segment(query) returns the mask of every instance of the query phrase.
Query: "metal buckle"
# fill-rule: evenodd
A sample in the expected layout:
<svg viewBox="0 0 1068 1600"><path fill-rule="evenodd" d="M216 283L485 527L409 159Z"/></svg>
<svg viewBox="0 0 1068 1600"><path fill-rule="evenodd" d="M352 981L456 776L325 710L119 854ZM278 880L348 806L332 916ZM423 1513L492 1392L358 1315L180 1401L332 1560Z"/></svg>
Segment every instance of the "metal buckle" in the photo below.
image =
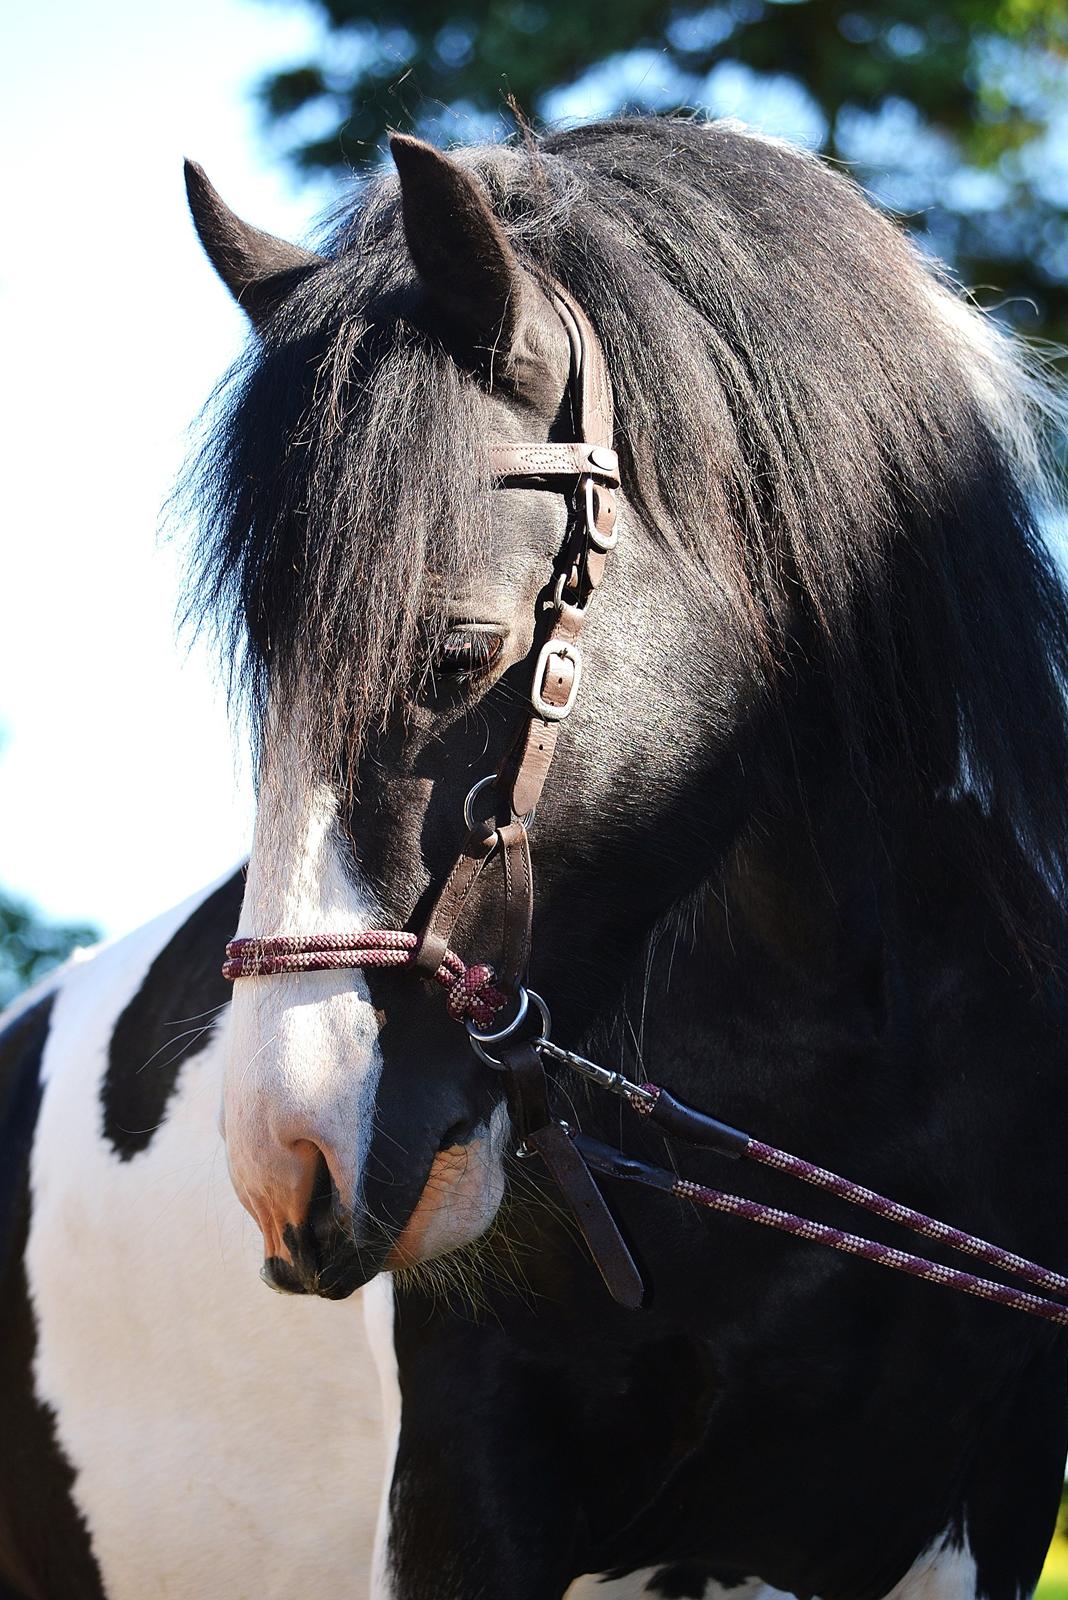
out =
<svg viewBox="0 0 1068 1600"><path fill-rule="evenodd" d="M535 992L520 986L518 990L518 1006L516 1014L504 1028L490 1032L480 1032L470 1020L465 1024L473 1050L486 1064L498 1070L503 1065L500 1059L489 1054L484 1046L499 1044L511 1038L523 1024L528 1013L530 1003L533 1003L541 1018L541 1031L534 1042L537 1047L548 1041L551 1033L551 1015L545 1001Z"/></svg>
<svg viewBox="0 0 1068 1600"><path fill-rule="evenodd" d="M584 491L586 536L597 550L604 554L611 552L617 545L619 537L618 515L613 525L611 534L606 537L601 534L596 526L594 503L595 483L593 477L587 476L583 479Z"/></svg>
<svg viewBox="0 0 1068 1600"><path fill-rule="evenodd" d="M565 720L573 708L581 680L582 670L582 658L580 649L569 641L549 638L542 647L535 666L531 695L531 703L536 714L544 720L552 722ZM574 674L566 700L562 705L555 705L544 699L542 688L550 663L554 656L570 661L574 668Z"/></svg>

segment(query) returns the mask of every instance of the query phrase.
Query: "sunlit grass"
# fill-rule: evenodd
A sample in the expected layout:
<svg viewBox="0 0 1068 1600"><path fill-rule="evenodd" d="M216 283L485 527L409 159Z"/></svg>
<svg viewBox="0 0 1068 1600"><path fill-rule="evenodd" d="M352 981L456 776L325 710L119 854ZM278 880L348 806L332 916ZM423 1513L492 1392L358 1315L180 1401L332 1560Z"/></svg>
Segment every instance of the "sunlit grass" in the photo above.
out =
<svg viewBox="0 0 1068 1600"><path fill-rule="evenodd" d="M1054 1536L1036 1593L1040 1600L1068 1600L1068 1522L1063 1511L1058 1533Z"/></svg>

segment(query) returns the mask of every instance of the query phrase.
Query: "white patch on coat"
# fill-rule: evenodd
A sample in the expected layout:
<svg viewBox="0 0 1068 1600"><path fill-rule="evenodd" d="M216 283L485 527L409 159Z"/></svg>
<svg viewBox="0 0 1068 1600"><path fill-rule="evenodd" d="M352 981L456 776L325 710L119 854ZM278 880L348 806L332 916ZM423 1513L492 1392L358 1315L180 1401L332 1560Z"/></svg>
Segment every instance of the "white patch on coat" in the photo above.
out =
<svg viewBox="0 0 1068 1600"><path fill-rule="evenodd" d="M972 1600L977 1591L977 1570L975 1561L966 1540L961 1542L947 1534L939 1537L919 1556L910 1570L888 1594L885 1600Z"/></svg>
<svg viewBox="0 0 1068 1600"><path fill-rule="evenodd" d="M257 1279L260 1239L229 1184L216 1119L229 1022L224 1012L207 1047L186 1061L160 1127L146 1150L123 1162L103 1136L100 1091L114 1021L139 988L152 961L189 914L190 904L69 971L59 988L43 1063L46 1084L32 1159L32 1218L27 1253L28 1280L38 1328L36 1393L55 1413L58 1439L75 1472L73 1494L88 1526L109 1600L292 1600L296 1595L361 1593L369 1571L383 1466L382 1403L359 1296L340 1303L272 1296Z"/></svg>
<svg viewBox="0 0 1068 1600"><path fill-rule="evenodd" d="M351 1206L356 1200L360 1174L370 1141L381 1064L377 1021L362 974L357 969L242 978L235 985L224 1094L224 1127L231 1173L238 1194L263 1228L267 1254L281 1253L280 1233L285 1221L302 1221L311 1145L323 1152L342 1202ZM343 858L335 795L325 786L305 783L296 741L280 740L267 751L261 776L256 827L238 933L242 936L365 932L375 921L370 898L357 881L354 863Z"/></svg>
<svg viewBox="0 0 1068 1600"><path fill-rule="evenodd" d="M912 1568L888 1594L884 1600L974 1600L977 1583L976 1564L967 1545L959 1546L946 1536L942 1536L918 1557ZM595 1575L580 1578L568 1588L565 1600L644 1600L655 1594L647 1586L659 1568L647 1568L607 1582ZM789 1595L755 1578L728 1587L712 1580L705 1585L701 1600L789 1600Z"/></svg>
<svg viewBox="0 0 1068 1600"><path fill-rule="evenodd" d="M378 1372L384 1445L384 1466L379 1498L369 1590L370 1600L393 1600L394 1591L389 1548L390 1530L390 1496L401 1428L401 1392L393 1337L394 1319L394 1293L392 1280L381 1274L364 1289L365 1327Z"/></svg>

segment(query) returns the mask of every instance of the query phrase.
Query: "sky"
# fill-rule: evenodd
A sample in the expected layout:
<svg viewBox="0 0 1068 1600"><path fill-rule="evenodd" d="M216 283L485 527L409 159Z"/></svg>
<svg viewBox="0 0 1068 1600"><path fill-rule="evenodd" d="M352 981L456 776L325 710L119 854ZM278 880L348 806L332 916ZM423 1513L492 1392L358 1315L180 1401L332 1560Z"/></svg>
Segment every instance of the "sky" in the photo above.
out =
<svg viewBox="0 0 1068 1600"><path fill-rule="evenodd" d="M244 739L231 725L210 653L176 639L181 527L160 542L161 513L189 449L189 426L246 337L244 321L206 265L188 219L180 171L185 153L201 161L230 205L257 225L291 238L304 239L336 190L300 187L257 119L252 90L266 70L301 60L315 41L317 22L298 1L226 0L48 0L9 8L0 47L0 133L8 230L0 262L0 328L7 380L0 387L0 452L4 482L0 571L0 887L28 898L50 917L92 921L110 936L133 928L231 868L248 850L254 809ZM551 109L558 115L596 114L602 108L595 83ZM645 82L658 64L641 60L630 65ZM716 109L736 110L729 84Z"/></svg>
<svg viewBox="0 0 1068 1600"><path fill-rule="evenodd" d="M273 232L305 236L328 191L299 189L259 128L250 88L266 69L298 58L315 33L307 11L246 0L197 0L148 5L142 0L51 0L13 9L0 48L0 134L7 229L0 265L0 333L6 377L0 388L0 451L4 484L0 571L0 886L29 898L51 917L92 920L110 935L132 928L225 871L247 853L253 804L242 739L231 730L208 650L181 648L174 627L181 561L175 541L160 542L161 512L189 447L188 427L245 338L244 321L208 268L188 220L181 174L184 153L200 159L233 206Z"/></svg>
<svg viewBox="0 0 1068 1600"><path fill-rule="evenodd" d="M319 24L301 0L43 0L8 8L0 39L0 156L7 228L0 260L0 339L5 358L0 416L0 887L26 897L51 918L94 922L109 937L131 929L226 872L245 856L252 836L253 798L244 737L231 723L211 652L176 635L183 527L172 519L162 540L162 512L189 450L191 424L246 338L245 322L203 259L186 208L181 168L186 153L201 161L226 199L251 222L292 239L307 239L338 190L325 180L302 187L259 120L252 91L264 73L314 55ZM729 61L716 68L698 97L709 109L809 143L821 135L810 101L788 78L762 81ZM606 110L606 74L596 71L545 107L553 118L592 116ZM665 66L655 52L637 52L612 67L613 86L648 95Z"/></svg>

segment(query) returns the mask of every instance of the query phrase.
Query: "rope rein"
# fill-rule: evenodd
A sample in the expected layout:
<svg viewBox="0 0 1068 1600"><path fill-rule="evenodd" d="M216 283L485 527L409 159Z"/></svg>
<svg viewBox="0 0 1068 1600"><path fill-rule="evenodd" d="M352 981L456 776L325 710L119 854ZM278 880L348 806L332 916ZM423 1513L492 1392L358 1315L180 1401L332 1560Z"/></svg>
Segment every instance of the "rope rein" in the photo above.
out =
<svg viewBox="0 0 1068 1600"><path fill-rule="evenodd" d="M729 1157L745 1159L827 1192L846 1202L1055 1295L1068 1297L1068 1277L905 1205L827 1169L733 1129L683 1103L654 1083L635 1084L541 1038L534 1042L539 1051L620 1095L641 1118L671 1124L663 1130ZM1053 1323L1068 1328L1068 1307L1048 1298L965 1271L776 1207L701 1184L628 1156L569 1128L565 1129L586 1164L606 1176L641 1183L720 1214L734 1216ZM314 971L413 967L422 936L410 932L378 929L361 933L233 939L227 946L223 974L227 980ZM447 948L432 978L445 990L449 1015L487 1031L510 998L489 965L465 963L455 951Z"/></svg>
<svg viewBox="0 0 1068 1600"><path fill-rule="evenodd" d="M911 1253L766 1204L715 1189L653 1167L647 1170L671 1179L668 1192L701 1207L737 1217L794 1237L817 1242L843 1253L1025 1313L1062 1327L1068 1327L1068 1307L1043 1297ZM662 1184L635 1171L625 1172L602 1160L595 1143L578 1134L574 1138L583 1157L595 1170L662 1188ZM1018 1275L1029 1278L1046 1270L947 1227L942 1237L951 1247L979 1255L978 1245L1021 1263L1027 1270Z"/></svg>

